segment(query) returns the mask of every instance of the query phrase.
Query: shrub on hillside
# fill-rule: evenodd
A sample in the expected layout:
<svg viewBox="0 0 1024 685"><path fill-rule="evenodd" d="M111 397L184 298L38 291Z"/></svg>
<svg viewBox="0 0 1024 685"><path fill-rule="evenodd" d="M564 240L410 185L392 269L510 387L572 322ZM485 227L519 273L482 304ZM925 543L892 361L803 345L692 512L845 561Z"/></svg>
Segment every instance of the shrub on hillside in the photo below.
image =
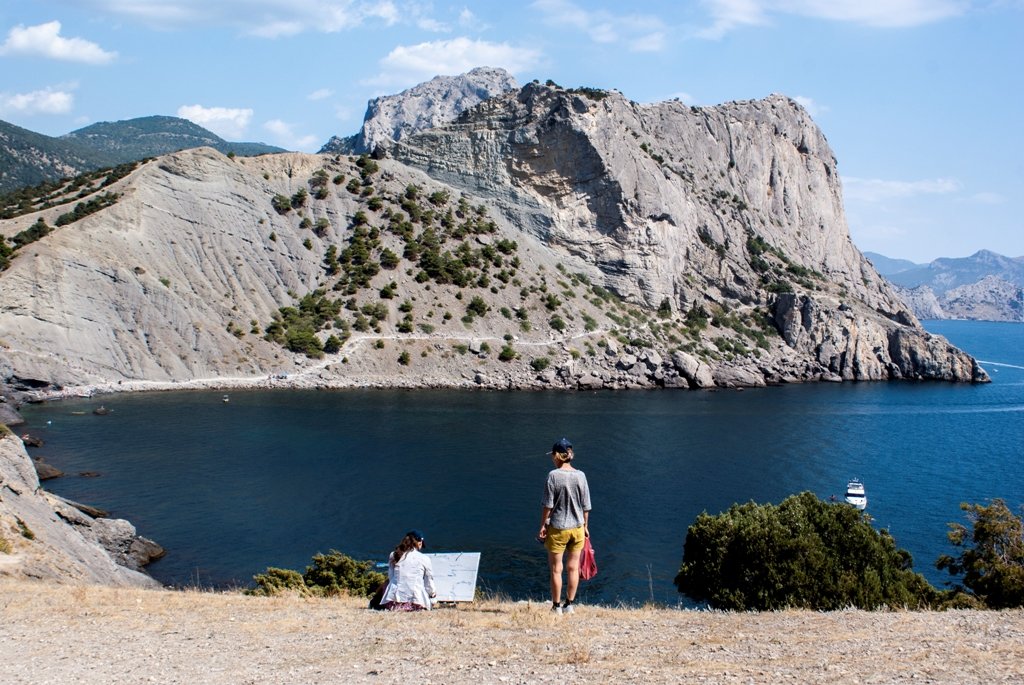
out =
<svg viewBox="0 0 1024 685"><path fill-rule="evenodd" d="M851 606L868 609L932 606L940 595L921 575L913 572L911 556L897 546L887 531L875 531L864 513L846 504L821 502L813 493L805 492L788 498L779 505L750 503L732 506L728 511L714 516L703 512L687 530L683 561L675 582L679 590L697 601L706 601L714 608L736 610L776 610L789 607L831 611Z"/></svg>
<svg viewBox="0 0 1024 685"><path fill-rule="evenodd" d="M971 530L961 524L951 523L948 537L951 543L962 550L958 556L942 555L936 563L937 568L946 570L953 575L962 577L963 585L957 588L961 593L966 588L979 600L992 609L1024 607L1024 521L1013 513L1002 499L996 498L987 506L965 503L960 505L972 525Z"/></svg>
<svg viewBox="0 0 1024 685"><path fill-rule="evenodd" d="M373 570L374 565L372 561L359 561L332 549L328 554L318 554L313 557L311 564L302 575L296 571L271 567L265 573L254 576L256 587L246 590L246 594L261 596L273 596L286 591L293 591L305 596L328 596L345 595L370 596L386 578L384 574Z"/></svg>

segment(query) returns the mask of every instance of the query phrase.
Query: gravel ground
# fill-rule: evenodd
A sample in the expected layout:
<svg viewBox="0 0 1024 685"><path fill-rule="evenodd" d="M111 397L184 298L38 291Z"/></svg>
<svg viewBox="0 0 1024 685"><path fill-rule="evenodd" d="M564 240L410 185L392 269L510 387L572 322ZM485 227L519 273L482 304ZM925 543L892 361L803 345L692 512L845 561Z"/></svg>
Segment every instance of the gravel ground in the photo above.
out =
<svg viewBox="0 0 1024 685"><path fill-rule="evenodd" d="M421 614L390 614L367 611L361 599L250 598L238 594L52 585L0 579L0 681L11 684L78 683L304 683L619 683L979 683L1024 683L1024 611L870 612L866 611L745 613L582 607L572 616L553 617L544 603L483 602Z"/></svg>

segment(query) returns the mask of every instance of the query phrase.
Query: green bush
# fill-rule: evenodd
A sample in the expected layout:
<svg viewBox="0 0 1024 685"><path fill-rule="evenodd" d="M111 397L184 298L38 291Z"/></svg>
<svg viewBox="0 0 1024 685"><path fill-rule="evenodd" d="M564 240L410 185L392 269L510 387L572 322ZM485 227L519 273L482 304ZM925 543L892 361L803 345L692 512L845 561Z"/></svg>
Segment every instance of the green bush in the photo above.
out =
<svg viewBox="0 0 1024 685"><path fill-rule="evenodd" d="M11 239L16 249L36 241L52 232L53 228L49 227L41 216L37 221L28 228L14 235ZM9 256L10 251L6 252Z"/></svg>
<svg viewBox="0 0 1024 685"><path fill-rule="evenodd" d="M269 566L264 574L258 574L252 577L257 587L245 590L245 594L257 596L275 596L287 591L294 591L304 595L313 594L305 584L302 574L296 571Z"/></svg>
<svg viewBox="0 0 1024 685"><path fill-rule="evenodd" d="M958 590L969 589L979 601L993 609L1015 608L1024 606L1024 522L1009 509L1004 500L996 498L987 506L965 503L960 504L972 526L972 531L960 524L951 523L948 538L953 545L962 549L958 556L943 555L936 562L937 568L946 570L954 576L962 576L963 584Z"/></svg>
<svg viewBox="0 0 1024 685"><path fill-rule="evenodd" d="M290 198L281 194L276 194L271 201L272 206L276 212L282 215L286 214L292 209Z"/></svg>
<svg viewBox="0 0 1024 685"><path fill-rule="evenodd" d="M342 341L335 335L331 335L324 341L323 348L323 352L329 354L336 354L341 350Z"/></svg>
<svg viewBox="0 0 1024 685"><path fill-rule="evenodd" d="M474 296L466 308L467 314L472 315L485 316L488 312L490 308L480 296Z"/></svg>
<svg viewBox="0 0 1024 685"><path fill-rule="evenodd" d="M296 591L303 595L324 597L342 595L370 596L386 578L385 574L373 570L373 561L359 561L332 549L328 554L318 554L313 557L311 564L302 575L295 571L270 567L265 573L254 576L255 588L246 590L246 595L271 596L279 594L283 591Z"/></svg>
<svg viewBox="0 0 1024 685"><path fill-rule="evenodd" d="M550 359L546 356L532 359L530 364L534 371L539 372L544 371L548 367L550 363Z"/></svg>
<svg viewBox="0 0 1024 685"><path fill-rule="evenodd" d="M864 513L844 503L822 503L813 493L805 492L788 498L779 505L750 503L732 506L727 512L714 516L703 512L687 530L682 566L674 581L679 591L698 601L706 601L714 608L736 610L777 610L787 608L833 610L853 606L863 609L926 607L936 604L940 594L919 574L913 572L911 556L897 546L887 531L875 531Z"/></svg>
<svg viewBox="0 0 1024 685"><path fill-rule="evenodd" d="M498 357L499 361L507 362L511 361L517 358L518 354L516 352L514 348L511 344L507 344L502 347Z"/></svg>

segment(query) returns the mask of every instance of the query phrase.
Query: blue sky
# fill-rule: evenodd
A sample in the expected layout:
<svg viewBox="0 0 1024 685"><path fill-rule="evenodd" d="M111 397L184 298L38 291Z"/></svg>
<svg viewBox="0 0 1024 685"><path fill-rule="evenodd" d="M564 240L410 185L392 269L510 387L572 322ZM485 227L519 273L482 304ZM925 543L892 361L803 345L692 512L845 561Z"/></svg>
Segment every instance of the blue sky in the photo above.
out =
<svg viewBox="0 0 1024 685"><path fill-rule="evenodd" d="M331 136L356 132L370 97L398 91L439 74L457 74L479 65L506 67L521 82L552 79L563 85L614 88L640 103L674 98L700 106L783 93L803 103L824 131L839 161L851 234L860 249L923 262L942 256L965 256L983 248L1011 256L1024 256L1024 133L1024 0L706 0L640 3L539 0L532 2L450 2L330 0L0 0L0 119L47 135L60 135L91 123L158 114L187 117L228 139L264 142L314 152Z"/></svg>

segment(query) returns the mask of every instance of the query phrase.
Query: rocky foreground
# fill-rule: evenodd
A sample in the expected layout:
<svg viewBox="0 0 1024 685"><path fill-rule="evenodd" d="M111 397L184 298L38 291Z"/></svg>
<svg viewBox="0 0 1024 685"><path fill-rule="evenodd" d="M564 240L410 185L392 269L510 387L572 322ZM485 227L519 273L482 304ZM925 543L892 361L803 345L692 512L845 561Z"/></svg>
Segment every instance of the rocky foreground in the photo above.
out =
<svg viewBox="0 0 1024 685"><path fill-rule="evenodd" d="M554 617L543 603L484 602L421 614L371 613L359 599L307 600L291 597L269 599L230 594L38 584L0 580L0 661L5 683L38 685L44 683L534 683L562 682L725 683L1015 683L1024 680L1024 612L816 612L738 613L583 607L573 616Z"/></svg>

